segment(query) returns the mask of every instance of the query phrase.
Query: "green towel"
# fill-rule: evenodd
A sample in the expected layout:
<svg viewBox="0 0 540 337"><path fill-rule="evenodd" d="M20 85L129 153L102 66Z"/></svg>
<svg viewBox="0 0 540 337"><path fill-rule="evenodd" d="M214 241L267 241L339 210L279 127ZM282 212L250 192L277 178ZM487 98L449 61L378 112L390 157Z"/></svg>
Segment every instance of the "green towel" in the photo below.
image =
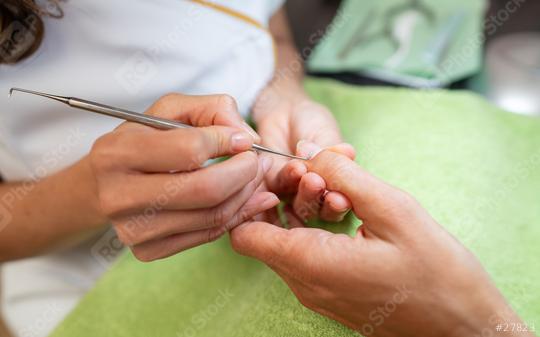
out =
<svg viewBox="0 0 540 337"><path fill-rule="evenodd" d="M342 5L328 32L309 58L308 67L312 72L362 72L383 79L403 79L397 83L408 83L413 86L429 85L426 83L438 83L432 85L446 85L452 82L472 75L480 69L483 45L485 0L417 0L418 6L414 7L412 0L386 0L368 1L346 0ZM411 83L411 77L426 80L422 82L415 81ZM395 43L401 39L402 43ZM400 34L393 32L399 30ZM405 33L410 29L410 34Z"/></svg>
<svg viewBox="0 0 540 337"><path fill-rule="evenodd" d="M357 147L360 163L379 177L412 193L442 225L455 235L477 255L504 294L527 323L540 326L540 270L538 266L540 248L540 120L511 114L499 110L473 94L441 91L425 92L400 89L376 89L352 87L329 81L309 80L306 86L312 96L332 109L340 123L346 139ZM230 249L227 237L215 243L194 249L165 260L146 264L137 261L127 253L98 283L54 332L53 337L116 336L222 337L331 336L356 336L353 332L337 323L311 312L300 305L282 281L267 267L253 260L239 256ZM341 226L340 232L355 227L355 221Z"/></svg>

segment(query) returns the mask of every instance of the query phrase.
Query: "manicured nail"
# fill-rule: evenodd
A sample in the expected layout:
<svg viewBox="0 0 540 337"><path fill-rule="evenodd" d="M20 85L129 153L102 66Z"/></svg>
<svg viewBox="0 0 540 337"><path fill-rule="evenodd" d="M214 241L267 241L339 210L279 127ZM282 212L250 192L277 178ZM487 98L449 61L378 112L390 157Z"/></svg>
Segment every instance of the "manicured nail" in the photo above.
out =
<svg viewBox="0 0 540 337"><path fill-rule="evenodd" d="M246 131L252 136L255 141L260 141L260 137L256 132L248 123L244 121L243 124Z"/></svg>
<svg viewBox="0 0 540 337"><path fill-rule="evenodd" d="M244 132L240 132L233 134L231 139L232 149L235 152L246 151L250 149L253 142L253 141L252 137L248 134Z"/></svg>
<svg viewBox="0 0 540 337"><path fill-rule="evenodd" d="M348 207L341 205L337 204L334 200L329 200L328 202L331 208L336 212L342 213L346 213L350 210Z"/></svg>
<svg viewBox="0 0 540 337"><path fill-rule="evenodd" d="M263 156L261 160L262 160L262 165L264 173L267 173L271 167L273 162L272 158L271 158L267 156Z"/></svg>

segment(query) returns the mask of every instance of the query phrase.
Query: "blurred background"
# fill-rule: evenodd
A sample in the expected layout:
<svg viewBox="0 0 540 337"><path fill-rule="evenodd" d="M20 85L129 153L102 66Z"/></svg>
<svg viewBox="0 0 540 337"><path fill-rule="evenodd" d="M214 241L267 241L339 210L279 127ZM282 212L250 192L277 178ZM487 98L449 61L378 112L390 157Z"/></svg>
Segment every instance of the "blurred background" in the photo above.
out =
<svg viewBox="0 0 540 337"><path fill-rule="evenodd" d="M438 88L461 89L476 91L504 109L521 114L540 116L540 1L530 0L512 0L452 1L452 5L439 1L393 0L365 2L354 0L348 1L332 0L287 0L287 8L295 40L311 75L329 77L357 85L384 85L423 88ZM431 71L434 63L428 66L417 60L425 57L438 64L439 70ZM409 52L409 57L396 54ZM373 27L381 26L379 33ZM374 42L375 38L386 42ZM389 48L394 48L392 56ZM340 12L345 14L340 18Z"/></svg>

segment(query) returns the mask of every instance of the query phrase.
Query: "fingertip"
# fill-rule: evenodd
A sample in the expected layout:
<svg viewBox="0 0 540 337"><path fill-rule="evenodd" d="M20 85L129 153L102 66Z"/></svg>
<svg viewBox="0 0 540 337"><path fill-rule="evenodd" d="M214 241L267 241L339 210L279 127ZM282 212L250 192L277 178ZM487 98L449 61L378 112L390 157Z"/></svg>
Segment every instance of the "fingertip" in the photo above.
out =
<svg viewBox="0 0 540 337"><path fill-rule="evenodd" d="M347 197L340 193L331 191L327 194L325 198L325 202L328 203L329 206L332 211L340 213L348 212L352 207L352 205L350 201Z"/></svg>
<svg viewBox="0 0 540 337"><path fill-rule="evenodd" d="M312 172L309 172L302 176L301 181L301 185L311 194L313 194L321 192L325 189L326 185L324 179L317 174Z"/></svg>
<svg viewBox="0 0 540 337"><path fill-rule="evenodd" d="M287 165L287 166L289 170L289 177L293 180L298 180L304 175L307 173L307 168L304 164L297 160L291 160Z"/></svg>

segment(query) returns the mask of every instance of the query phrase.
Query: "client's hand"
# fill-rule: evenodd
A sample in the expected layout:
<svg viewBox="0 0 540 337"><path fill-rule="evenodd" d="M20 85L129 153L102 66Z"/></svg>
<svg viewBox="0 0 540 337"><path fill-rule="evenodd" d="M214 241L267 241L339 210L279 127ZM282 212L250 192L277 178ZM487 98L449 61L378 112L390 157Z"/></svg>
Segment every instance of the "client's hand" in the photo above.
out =
<svg viewBox="0 0 540 337"><path fill-rule="evenodd" d="M266 263L285 280L302 304L313 310L336 320L366 335L385 336L479 336L505 335L495 330L497 324L520 322L474 256L446 231L408 194L388 185L366 172L345 156L324 150L309 161L308 169L324 178L328 189L342 193L352 201L354 214L364 222L354 238L341 234L336 235L320 229L298 228L288 230L261 222L245 223L232 230L231 237L233 246L239 253L254 257ZM527 332L513 332L514 335L527 335Z"/></svg>
<svg viewBox="0 0 540 337"><path fill-rule="evenodd" d="M263 144L271 148L305 157L307 153L298 150L297 145L303 141L313 142L321 146L332 146L342 142L340 132L332 113L325 107L308 99L302 95L300 98L291 99L283 98L275 99L275 104L268 105L263 103L256 104L253 114L258 126L258 131L262 138ZM306 174L306 166L299 160L289 160L283 157L276 157L265 179L268 189L281 197L286 196L293 196L290 215L305 220L318 217L328 221L341 221L350 209L350 201L338 192L327 192L324 180L315 173ZM352 160L355 155L354 150L350 145L342 144L344 151Z"/></svg>
<svg viewBox="0 0 540 337"><path fill-rule="evenodd" d="M162 97L146 113L165 118L178 120L199 127L164 131L134 123L125 123L115 130L97 140L89 156L93 173L97 183L96 197L104 214L112 223L121 241L130 247L137 258L146 261L166 257L192 247L214 240L235 226L276 205L280 201L270 192L256 192L271 164L269 158L261 160L250 149L257 135L243 121L232 98L224 95L206 96L188 96L176 94ZM231 154L230 160L204 167L206 160Z"/></svg>

